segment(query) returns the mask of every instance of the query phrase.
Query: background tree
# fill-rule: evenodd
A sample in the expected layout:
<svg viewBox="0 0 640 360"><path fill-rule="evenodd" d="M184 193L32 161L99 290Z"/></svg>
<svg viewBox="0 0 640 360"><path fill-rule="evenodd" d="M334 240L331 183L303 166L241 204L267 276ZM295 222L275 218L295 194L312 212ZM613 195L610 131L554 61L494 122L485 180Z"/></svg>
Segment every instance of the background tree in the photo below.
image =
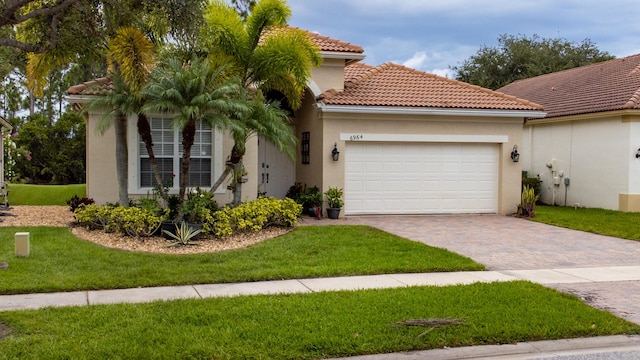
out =
<svg viewBox="0 0 640 360"><path fill-rule="evenodd" d="M59 27L61 20L70 8L82 0L64 0L52 1L30 0L6 0L0 3L0 29L5 30L24 23L39 21L43 27L43 36L32 41L21 41L4 33L0 34L0 46L11 47L19 49L25 52L38 53L49 50L56 46L60 40L58 36Z"/></svg>
<svg viewBox="0 0 640 360"><path fill-rule="evenodd" d="M141 29L158 47L170 38L176 45L195 42L198 25L202 23L202 7L205 0L160 1L144 0L86 0L77 2L65 12L59 23L64 25L57 28L57 36L61 41L54 47L44 52L29 55L27 70L27 78L30 89L37 95L42 95L42 90L47 84L47 76L51 73L65 68L69 63L84 64L98 63L103 65L102 75L106 72L108 41L116 37L116 32L123 27L132 26ZM113 124L116 135L116 158L119 192L119 202L124 205L128 204L128 176L127 172L128 162L128 145L126 141L126 113L121 113L114 118ZM111 72L119 93L132 95L135 91L125 73L121 73L122 65L119 61L111 61ZM19 34L25 39L35 39L43 33L47 22L34 19L22 24Z"/></svg>
<svg viewBox="0 0 640 360"><path fill-rule="evenodd" d="M14 170L16 178L11 180L16 181L41 184L76 184L85 182L84 164L86 155L85 134L85 126L84 119L75 112L66 112L54 123L50 123L47 117L40 115L36 115L17 129L17 135L13 138L17 148L28 149L29 157L23 156L15 160Z"/></svg>
<svg viewBox="0 0 640 360"><path fill-rule="evenodd" d="M483 46L477 52L459 66L450 67L456 74L456 79L494 90L506 85L516 80L528 78L615 58L608 53L599 50L591 40L586 39L579 43L570 42L562 38L544 38L534 35L530 38L524 35L515 36L503 34L498 39L498 46L494 47Z"/></svg>
<svg viewBox="0 0 640 360"><path fill-rule="evenodd" d="M245 97L250 101L255 96L264 100L270 92L280 93L294 110L300 107L304 90L311 73L311 68L321 63L321 57L317 46L304 31L285 26L292 12L284 0L260 0L255 3L246 19L242 18L232 6L220 0L211 0L205 11L205 25L201 34L202 48L215 56L226 56L234 61L236 72L241 79ZM244 169L242 162L245 152L245 144L249 134L254 134L259 136L268 135L270 141L279 149L293 156L296 143L292 128L285 126L256 126L267 121L283 121L279 115L269 116L262 119L237 119L242 126L237 128L238 133L232 134L234 144L225 170L221 177L214 185L219 186L224 178L233 171L236 179L242 176ZM242 182L235 182L233 203L237 205L241 200ZM273 104L247 114L247 116L264 116L265 112L274 109ZM279 131L268 134L261 133L264 128L279 129Z"/></svg>

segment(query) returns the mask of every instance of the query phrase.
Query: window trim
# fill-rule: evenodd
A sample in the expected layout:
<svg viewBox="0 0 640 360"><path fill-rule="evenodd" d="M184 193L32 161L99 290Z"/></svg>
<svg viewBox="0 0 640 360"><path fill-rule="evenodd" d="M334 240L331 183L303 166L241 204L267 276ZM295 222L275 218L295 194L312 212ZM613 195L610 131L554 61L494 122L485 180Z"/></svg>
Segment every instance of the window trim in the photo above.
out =
<svg viewBox="0 0 640 360"><path fill-rule="evenodd" d="M152 187L141 187L139 178L140 164L140 138L137 128L137 115L129 115L127 125L127 137L129 157L128 160L128 193L131 195L144 195L152 193ZM223 145L223 132L215 127L212 131L212 150L211 154L212 168L212 175L211 184L214 184L223 171L224 162ZM168 193L177 194L179 190L178 176L176 176L173 186ZM215 194L226 194L226 186L221 186L216 190ZM170 116L153 114L148 116L150 118L170 118ZM178 151L172 156L179 158L180 155Z"/></svg>

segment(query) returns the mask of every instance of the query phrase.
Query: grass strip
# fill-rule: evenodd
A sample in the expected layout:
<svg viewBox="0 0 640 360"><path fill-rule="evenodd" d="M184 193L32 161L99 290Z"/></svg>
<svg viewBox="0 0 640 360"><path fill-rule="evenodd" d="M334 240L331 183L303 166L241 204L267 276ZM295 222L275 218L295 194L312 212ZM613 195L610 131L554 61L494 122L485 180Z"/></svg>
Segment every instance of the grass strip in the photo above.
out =
<svg viewBox="0 0 640 360"><path fill-rule="evenodd" d="M39 227L10 227L0 228L0 261L9 263L9 269L3 270L0 285L0 294L127 288L192 284L236 282L393 273L437 272L484 270L484 266L454 253L415 242L366 226L307 226L298 228L283 236L268 240L247 248L217 253L186 255L170 255L129 252L110 249L76 238L65 228ZM31 245L31 255L27 258L19 258L14 255L14 233L19 231L30 231ZM123 238L123 241L138 241L132 238Z"/></svg>
<svg viewBox="0 0 640 360"><path fill-rule="evenodd" d="M58 205L66 205L66 201L76 195L80 197L84 197L86 193L86 184L60 185L42 185L20 184L9 184L8 189L9 193L8 197L10 205L28 205L35 206Z"/></svg>
<svg viewBox="0 0 640 360"><path fill-rule="evenodd" d="M602 209L592 208L581 208L550 206L536 206L536 216L530 220L547 224L604 235L633 240L640 240L640 213L633 213Z"/></svg>
<svg viewBox="0 0 640 360"><path fill-rule="evenodd" d="M591 308L572 296L528 282L510 282L447 287L422 287L366 291L227 298L66 308L51 308L34 311L0 312L0 319L10 330L10 336L0 341L0 359L74 358L79 359L116 358L157 359L193 358L238 359L256 358L283 359L308 359L453 347L607 335L640 333L640 326L615 317L609 313ZM402 326L396 323L413 319L459 319L438 327Z"/></svg>

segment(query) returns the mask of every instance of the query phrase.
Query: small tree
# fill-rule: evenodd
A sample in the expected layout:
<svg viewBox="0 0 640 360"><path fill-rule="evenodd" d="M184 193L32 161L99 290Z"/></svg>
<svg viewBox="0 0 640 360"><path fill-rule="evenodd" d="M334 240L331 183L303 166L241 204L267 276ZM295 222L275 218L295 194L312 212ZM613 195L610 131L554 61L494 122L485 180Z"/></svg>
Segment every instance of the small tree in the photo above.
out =
<svg viewBox="0 0 640 360"><path fill-rule="evenodd" d="M498 38L499 45L495 47L482 46L477 52L459 66L450 67L456 74L456 79L490 89L497 89L514 81L581 66L615 58L607 52L600 51L592 41L587 38L578 44L561 38L541 38L536 35L529 37L522 35L517 36L504 34Z"/></svg>

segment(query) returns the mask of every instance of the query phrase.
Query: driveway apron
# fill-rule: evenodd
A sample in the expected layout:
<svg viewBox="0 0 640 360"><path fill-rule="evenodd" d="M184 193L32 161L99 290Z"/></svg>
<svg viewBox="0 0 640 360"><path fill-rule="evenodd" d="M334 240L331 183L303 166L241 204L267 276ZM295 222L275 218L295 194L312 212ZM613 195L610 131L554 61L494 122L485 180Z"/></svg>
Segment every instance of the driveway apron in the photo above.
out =
<svg viewBox="0 0 640 360"><path fill-rule="evenodd" d="M401 216L353 216L340 223L369 225L396 235L433 246L443 248L468 257L486 266L488 270L522 270L622 266L640 266L640 242L621 239L551 226L513 217L494 215L476 215L410 216ZM640 281L625 281L623 282L608 282L561 284L551 284L547 286L577 295L592 306L607 310L630 321L640 324Z"/></svg>

